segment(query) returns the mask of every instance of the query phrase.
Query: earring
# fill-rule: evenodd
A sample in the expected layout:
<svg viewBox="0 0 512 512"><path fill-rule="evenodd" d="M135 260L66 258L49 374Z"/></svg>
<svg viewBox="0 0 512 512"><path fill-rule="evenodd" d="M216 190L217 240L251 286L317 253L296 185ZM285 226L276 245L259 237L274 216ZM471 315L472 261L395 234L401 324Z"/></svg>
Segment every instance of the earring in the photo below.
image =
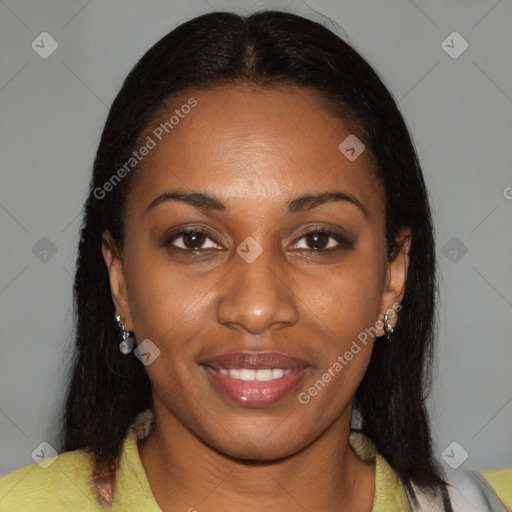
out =
<svg viewBox="0 0 512 512"><path fill-rule="evenodd" d="M124 324L122 323L120 315L115 317L118 329L121 331L122 340L119 344L119 349L122 354L129 354L134 349L135 339L126 328Z"/></svg>
<svg viewBox="0 0 512 512"><path fill-rule="evenodd" d="M390 336L394 331L394 330L392 326L389 322L390 318L388 314L384 314L382 318L382 320L384 324L384 328L388 342L392 341Z"/></svg>

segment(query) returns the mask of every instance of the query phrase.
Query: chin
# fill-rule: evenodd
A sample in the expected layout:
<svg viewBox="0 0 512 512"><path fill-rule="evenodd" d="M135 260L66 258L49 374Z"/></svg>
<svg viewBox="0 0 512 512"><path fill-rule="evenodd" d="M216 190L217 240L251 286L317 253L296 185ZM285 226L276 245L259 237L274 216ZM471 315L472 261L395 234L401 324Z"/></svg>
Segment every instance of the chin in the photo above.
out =
<svg viewBox="0 0 512 512"><path fill-rule="evenodd" d="M233 458L256 461L271 461L288 457L300 451L309 444L312 440L300 437L300 431L286 431L278 429L278 423L274 420L255 425L254 421L248 421L246 425L240 425L235 429L223 423L223 434L227 431L227 435L212 435L202 436L203 440L217 451Z"/></svg>

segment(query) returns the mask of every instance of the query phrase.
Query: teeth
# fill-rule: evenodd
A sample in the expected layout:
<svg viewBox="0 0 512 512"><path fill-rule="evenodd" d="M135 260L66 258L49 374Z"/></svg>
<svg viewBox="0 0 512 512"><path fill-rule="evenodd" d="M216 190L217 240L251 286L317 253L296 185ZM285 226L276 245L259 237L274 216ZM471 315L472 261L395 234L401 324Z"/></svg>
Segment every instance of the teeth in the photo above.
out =
<svg viewBox="0 0 512 512"><path fill-rule="evenodd" d="M276 379L282 377L284 374L284 370L282 369L273 369L272 372L272 378Z"/></svg>
<svg viewBox="0 0 512 512"><path fill-rule="evenodd" d="M284 370L279 368L271 369L257 369L259 370L245 368L237 369L230 369L220 368L219 371L222 374L238 380L247 381L268 381L280 378L291 373L292 370L288 369Z"/></svg>
<svg viewBox="0 0 512 512"><path fill-rule="evenodd" d="M269 381L273 379L274 378L278 378L283 375L281 375L274 377L274 373L272 372L277 371L277 372L281 371L277 369L275 370L267 369L263 369L261 370L257 370L255 377L257 381Z"/></svg>
<svg viewBox="0 0 512 512"><path fill-rule="evenodd" d="M244 368L239 370L239 379L243 381L250 381L255 380L256 372L256 370L252 369L246 369Z"/></svg>

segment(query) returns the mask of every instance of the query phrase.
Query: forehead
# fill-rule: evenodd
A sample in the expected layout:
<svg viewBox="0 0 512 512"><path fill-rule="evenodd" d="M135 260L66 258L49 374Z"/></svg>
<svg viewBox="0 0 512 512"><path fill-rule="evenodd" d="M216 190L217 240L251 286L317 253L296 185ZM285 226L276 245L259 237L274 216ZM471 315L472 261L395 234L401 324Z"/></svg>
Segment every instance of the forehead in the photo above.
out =
<svg viewBox="0 0 512 512"><path fill-rule="evenodd" d="M132 191L140 199L148 200L168 189L207 192L222 198L226 204L262 199L277 200L303 193L316 193L335 187L356 195L363 202L369 202L381 207L383 202L381 186L376 176L373 157L366 148L355 160L350 160L338 147L348 138L350 142L354 136L349 126L331 113L328 102L318 94L298 87L284 87L265 89L247 85L218 87L210 90L191 91L169 101L164 109L160 109L139 140L143 143L151 139L154 146L140 162L135 173Z"/></svg>

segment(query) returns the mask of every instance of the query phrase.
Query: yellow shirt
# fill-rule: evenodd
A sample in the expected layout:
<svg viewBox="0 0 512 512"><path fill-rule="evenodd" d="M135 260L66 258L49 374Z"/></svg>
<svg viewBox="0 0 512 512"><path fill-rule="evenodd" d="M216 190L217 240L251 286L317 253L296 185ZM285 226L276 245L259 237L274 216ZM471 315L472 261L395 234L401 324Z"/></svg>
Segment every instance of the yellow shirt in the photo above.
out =
<svg viewBox="0 0 512 512"><path fill-rule="evenodd" d="M46 459L45 464L52 463L45 469L35 464L17 470L0 479L0 512L62 511L71 512L105 511L96 499L91 477L92 467L92 455L80 450L65 452L51 459ZM125 438L123 445L115 492L111 512L162 512L153 495L138 453L136 434L132 433ZM406 496L398 477L383 457L375 453L376 473L375 479L376 489L372 512L411 512ZM512 469L484 474L506 505L512 510ZM354 439L353 433L350 441Z"/></svg>

